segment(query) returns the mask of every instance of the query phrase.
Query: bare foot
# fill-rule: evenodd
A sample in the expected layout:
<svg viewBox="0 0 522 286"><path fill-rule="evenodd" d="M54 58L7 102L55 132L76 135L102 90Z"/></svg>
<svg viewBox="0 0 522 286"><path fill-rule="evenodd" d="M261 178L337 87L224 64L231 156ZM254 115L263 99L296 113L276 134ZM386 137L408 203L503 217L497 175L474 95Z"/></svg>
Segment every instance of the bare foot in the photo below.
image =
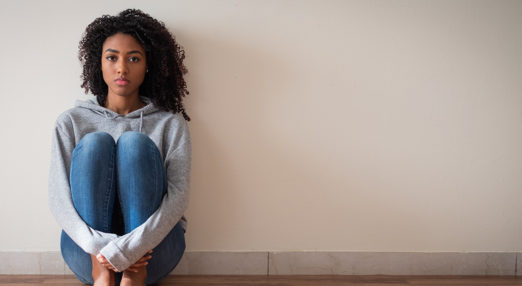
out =
<svg viewBox="0 0 522 286"><path fill-rule="evenodd" d="M100 264L94 255L91 255L92 265L92 275L94 282L94 286L114 286L115 284L115 273L107 268Z"/></svg>
<svg viewBox="0 0 522 286"><path fill-rule="evenodd" d="M147 275L147 271L146 267L140 267L137 272L134 272L126 270L123 273L122 279L120 285L123 286L144 286L145 284L146 279Z"/></svg>

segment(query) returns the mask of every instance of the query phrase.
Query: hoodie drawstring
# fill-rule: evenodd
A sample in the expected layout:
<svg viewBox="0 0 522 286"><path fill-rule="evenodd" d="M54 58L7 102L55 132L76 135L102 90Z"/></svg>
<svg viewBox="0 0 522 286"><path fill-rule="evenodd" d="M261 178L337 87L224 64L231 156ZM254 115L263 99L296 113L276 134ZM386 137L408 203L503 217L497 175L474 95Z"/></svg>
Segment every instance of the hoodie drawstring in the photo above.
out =
<svg viewBox="0 0 522 286"><path fill-rule="evenodd" d="M140 114L140 121L139 130L140 134L142 132L143 118L143 111L141 111Z"/></svg>
<svg viewBox="0 0 522 286"><path fill-rule="evenodd" d="M92 111L101 116L103 116L107 119L126 118L133 120L132 124L132 128L135 128L134 122L136 115L134 112L130 117L126 115L123 116L105 108L105 107L99 105L95 99L91 99L86 101L80 100L76 100L76 106L79 107L88 109ZM144 112L152 113L158 110L157 108L150 104L150 100L145 98L144 97L144 101L147 102L147 106L142 108L140 111L140 119L138 131L143 134L143 122Z"/></svg>
<svg viewBox="0 0 522 286"><path fill-rule="evenodd" d="M140 133L142 132L143 124L143 110L142 112L141 110L140 115L139 131ZM104 116L108 119L110 118L108 112L104 111L103 112ZM114 117L112 118L114 118L118 117L116 116Z"/></svg>

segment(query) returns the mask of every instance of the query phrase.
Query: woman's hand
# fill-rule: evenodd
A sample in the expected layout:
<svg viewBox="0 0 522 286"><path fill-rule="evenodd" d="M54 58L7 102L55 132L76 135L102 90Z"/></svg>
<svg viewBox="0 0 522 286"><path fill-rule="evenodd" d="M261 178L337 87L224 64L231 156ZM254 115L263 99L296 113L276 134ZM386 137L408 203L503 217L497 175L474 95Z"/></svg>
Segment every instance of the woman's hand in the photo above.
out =
<svg viewBox="0 0 522 286"><path fill-rule="evenodd" d="M140 259L132 265L127 268L126 270L133 272L138 272L140 268L146 266L148 263L148 261L152 256L149 254L153 252L150 250ZM120 272L115 268L114 268L104 256L100 253L96 256L96 257L99 263L110 270L114 271L115 272Z"/></svg>
<svg viewBox="0 0 522 286"><path fill-rule="evenodd" d="M104 256L100 253L96 255L96 258L101 265L115 272L120 272L117 269L112 266Z"/></svg>
<svg viewBox="0 0 522 286"><path fill-rule="evenodd" d="M128 267L125 271L137 272L141 269L140 268L144 267L148 264L148 260L152 258L152 257L150 254L154 251L150 250L139 260L132 265Z"/></svg>

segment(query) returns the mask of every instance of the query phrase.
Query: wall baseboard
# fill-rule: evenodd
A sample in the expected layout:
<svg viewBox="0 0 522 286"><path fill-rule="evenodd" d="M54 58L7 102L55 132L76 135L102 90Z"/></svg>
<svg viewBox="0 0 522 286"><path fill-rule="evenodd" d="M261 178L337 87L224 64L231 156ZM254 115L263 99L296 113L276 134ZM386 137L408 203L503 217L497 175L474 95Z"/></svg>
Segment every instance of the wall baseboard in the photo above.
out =
<svg viewBox="0 0 522 286"><path fill-rule="evenodd" d="M178 275L310 275L468 275L495 275L522 276L522 253L512 252L468 252L470 253L442 252L427 253L421 252L326 252L316 251L294 252L211 252L189 251L184 254L180 263L171 274ZM0 260L8 263L0 263L0 274L72 274L62 259L60 252L0 252Z"/></svg>

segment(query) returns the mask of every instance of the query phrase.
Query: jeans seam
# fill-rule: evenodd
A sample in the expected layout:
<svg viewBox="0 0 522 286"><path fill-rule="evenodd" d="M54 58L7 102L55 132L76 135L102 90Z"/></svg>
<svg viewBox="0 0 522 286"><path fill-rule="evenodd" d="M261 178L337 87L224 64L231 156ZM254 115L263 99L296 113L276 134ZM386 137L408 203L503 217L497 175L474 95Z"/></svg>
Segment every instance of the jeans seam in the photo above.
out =
<svg viewBox="0 0 522 286"><path fill-rule="evenodd" d="M158 188L158 171L157 156L156 156L154 148L155 148L154 144L148 144L149 146L150 151L151 149L153 160L154 158L154 166L155 170L154 175L154 180L155 188L153 189L157 190Z"/></svg>
<svg viewBox="0 0 522 286"><path fill-rule="evenodd" d="M109 165L108 186L108 190L106 191L105 206L105 215L105 232L110 232L109 223L110 225L109 218L110 215L109 210L110 212L109 207L110 198L114 188L113 184L114 178L114 162L115 146L113 146L113 149L110 156L109 161Z"/></svg>

